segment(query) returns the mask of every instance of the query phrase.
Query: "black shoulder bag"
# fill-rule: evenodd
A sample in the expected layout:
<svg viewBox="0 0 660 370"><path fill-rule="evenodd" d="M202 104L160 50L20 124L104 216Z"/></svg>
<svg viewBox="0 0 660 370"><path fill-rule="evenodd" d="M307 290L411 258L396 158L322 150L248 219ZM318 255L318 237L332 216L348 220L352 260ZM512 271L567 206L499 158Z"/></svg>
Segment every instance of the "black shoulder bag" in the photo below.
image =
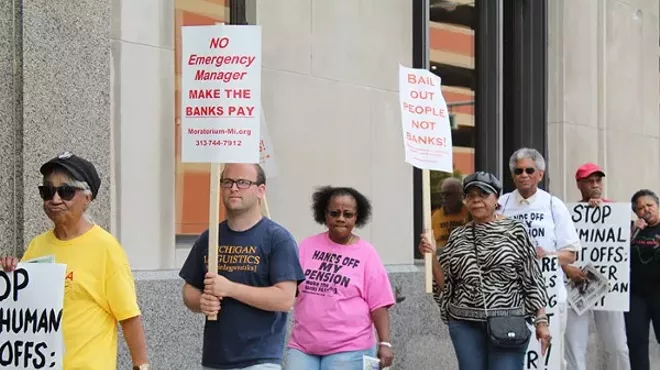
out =
<svg viewBox="0 0 660 370"><path fill-rule="evenodd" d="M481 268L479 261L479 256L476 241L476 236L475 227L473 224L472 228L473 240L477 265L484 303L487 331L490 341L497 347L509 349L518 349L526 346L531 335L531 331L528 327L524 315L499 316L489 317L487 307Z"/></svg>

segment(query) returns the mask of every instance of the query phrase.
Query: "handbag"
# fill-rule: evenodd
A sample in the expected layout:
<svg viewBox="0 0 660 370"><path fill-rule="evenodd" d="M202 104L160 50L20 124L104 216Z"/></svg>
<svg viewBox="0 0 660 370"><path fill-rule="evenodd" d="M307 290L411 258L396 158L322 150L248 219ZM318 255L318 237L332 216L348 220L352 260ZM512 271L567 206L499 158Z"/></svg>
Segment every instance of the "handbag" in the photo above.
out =
<svg viewBox="0 0 660 370"><path fill-rule="evenodd" d="M474 223L472 227L473 240L479 275L480 283L482 287L482 293L486 318L486 325L488 337L492 344L499 348L512 349L519 349L526 346L531 336L531 332L527 325L524 315L514 315L489 317L488 312L481 269L476 241L476 235Z"/></svg>

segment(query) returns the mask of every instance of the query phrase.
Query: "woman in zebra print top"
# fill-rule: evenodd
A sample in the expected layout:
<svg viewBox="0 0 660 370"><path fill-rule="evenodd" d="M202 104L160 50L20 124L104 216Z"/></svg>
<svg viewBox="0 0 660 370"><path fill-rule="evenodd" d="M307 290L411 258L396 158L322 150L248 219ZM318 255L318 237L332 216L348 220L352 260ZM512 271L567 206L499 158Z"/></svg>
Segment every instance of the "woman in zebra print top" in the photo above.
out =
<svg viewBox="0 0 660 370"><path fill-rule="evenodd" d="M536 257L535 246L522 223L496 214L498 197L501 191L500 182L493 174L478 172L464 179L463 190L466 204L472 219L469 223L456 229L452 232L446 245L433 260L434 298L440 307L442 319L447 324L461 370L523 370L526 347L515 349L506 349L495 346L490 342L486 327L486 307L489 317L523 315L535 319L536 334L545 350L551 341L544 308L548 299L543 278ZM427 237L423 235L420 247L422 252L435 254L436 248Z"/></svg>

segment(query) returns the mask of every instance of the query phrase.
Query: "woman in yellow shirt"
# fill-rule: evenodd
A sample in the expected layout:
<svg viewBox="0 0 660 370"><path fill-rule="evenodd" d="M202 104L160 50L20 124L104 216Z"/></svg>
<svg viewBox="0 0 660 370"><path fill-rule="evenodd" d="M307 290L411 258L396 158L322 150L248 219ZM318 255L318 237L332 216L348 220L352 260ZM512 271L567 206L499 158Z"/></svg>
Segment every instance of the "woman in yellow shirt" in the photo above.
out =
<svg viewBox="0 0 660 370"><path fill-rule="evenodd" d="M43 202L43 209L54 225L52 229L34 238L30 243L23 257L23 262L40 257L53 257L55 262L67 265L63 311L63 328L64 350L63 369L68 370L78 369L115 370L117 360L117 321L121 324L124 337L129 348L135 369L148 370L146 347L141 315L137 302L134 281L126 255L118 242L111 234L92 222L85 214L92 200L96 198L101 181L93 164L86 160L70 153L66 152L44 164L40 170L43 176L43 183L38 189ZM19 260L14 257L5 257L1 260L4 271L12 271L16 266Z"/></svg>

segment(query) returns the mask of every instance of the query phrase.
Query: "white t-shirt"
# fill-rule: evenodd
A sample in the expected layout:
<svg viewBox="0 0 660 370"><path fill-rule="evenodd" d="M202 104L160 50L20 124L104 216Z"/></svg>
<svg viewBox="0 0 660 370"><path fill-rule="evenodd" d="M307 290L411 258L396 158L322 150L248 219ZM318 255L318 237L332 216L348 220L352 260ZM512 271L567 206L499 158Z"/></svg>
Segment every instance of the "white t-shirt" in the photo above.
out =
<svg viewBox="0 0 660 370"><path fill-rule="evenodd" d="M502 195L498 201L501 206L500 213L505 216L517 219L524 223L530 235L540 247L549 253L565 250L576 251L580 250L580 241L576 231L569 211L564 202L539 188L536 193L529 198L525 199L516 191ZM562 280L557 298L559 302L566 302L567 295L564 283L564 274L560 274Z"/></svg>

